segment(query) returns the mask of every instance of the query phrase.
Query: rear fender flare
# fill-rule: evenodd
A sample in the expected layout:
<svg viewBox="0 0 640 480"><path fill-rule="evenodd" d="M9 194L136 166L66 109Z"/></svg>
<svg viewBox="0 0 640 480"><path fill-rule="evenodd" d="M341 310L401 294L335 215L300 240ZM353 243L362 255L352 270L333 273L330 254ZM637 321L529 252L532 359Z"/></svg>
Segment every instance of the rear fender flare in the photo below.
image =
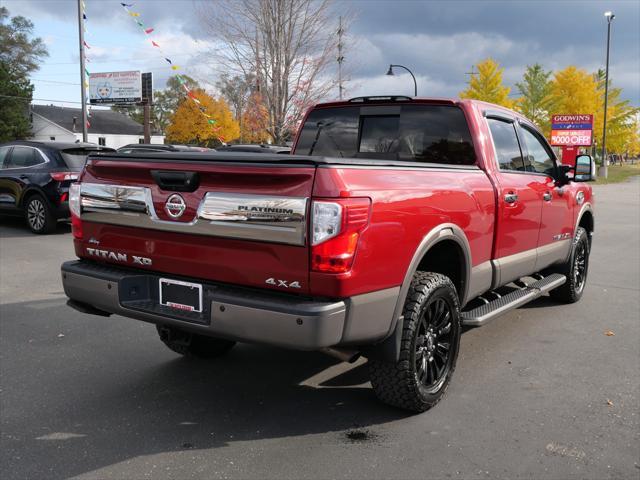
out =
<svg viewBox="0 0 640 480"><path fill-rule="evenodd" d="M467 299L468 290L471 271L471 252L468 240L462 229L456 225L448 222L435 227L423 238L416 250L409 265L402 283L391 322L390 328L385 340L370 349L369 356L394 362L398 360L403 327L401 317L406 296L413 278L422 260L434 246L443 241L447 240L457 242L464 256L464 265L462 282L463 288L460 294L460 304L463 305Z"/></svg>

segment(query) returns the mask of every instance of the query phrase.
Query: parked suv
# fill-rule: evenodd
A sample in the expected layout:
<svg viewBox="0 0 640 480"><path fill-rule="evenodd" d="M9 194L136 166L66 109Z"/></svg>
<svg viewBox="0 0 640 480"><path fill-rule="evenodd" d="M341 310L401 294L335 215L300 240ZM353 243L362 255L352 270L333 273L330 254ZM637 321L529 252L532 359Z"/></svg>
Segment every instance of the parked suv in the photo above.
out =
<svg viewBox="0 0 640 480"><path fill-rule="evenodd" d="M83 143L17 141L0 145L0 213L24 215L28 226L35 233L41 234L53 232L59 219L69 218L68 199L69 185L76 180L83 167L88 154L102 152L115 152L114 149Z"/></svg>

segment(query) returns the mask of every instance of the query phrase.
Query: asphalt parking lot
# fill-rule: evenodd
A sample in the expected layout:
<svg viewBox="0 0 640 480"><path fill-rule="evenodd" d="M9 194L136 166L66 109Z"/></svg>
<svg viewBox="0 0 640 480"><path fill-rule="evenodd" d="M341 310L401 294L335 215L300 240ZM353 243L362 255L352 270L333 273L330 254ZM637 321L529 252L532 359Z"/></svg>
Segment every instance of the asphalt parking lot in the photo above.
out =
<svg viewBox="0 0 640 480"><path fill-rule="evenodd" d="M83 315L66 307L59 276L59 263L73 257L69 226L60 225L56 234L45 237L33 236L19 220L2 217L0 228L0 357L1 475L3 479L53 479L74 477L102 479L175 478L470 478L593 479L640 478L640 176L627 183L596 187L596 231L586 292L578 305L557 305L545 297L484 327L464 332L456 375L445 399L431 411L415 417L376 402L367 380L365 360L349 366L317 353L302 353L248 345L237 346L226 358L210 361L193 361L179 357L161 344L153 326L120 317L103 318Z"/></svg>

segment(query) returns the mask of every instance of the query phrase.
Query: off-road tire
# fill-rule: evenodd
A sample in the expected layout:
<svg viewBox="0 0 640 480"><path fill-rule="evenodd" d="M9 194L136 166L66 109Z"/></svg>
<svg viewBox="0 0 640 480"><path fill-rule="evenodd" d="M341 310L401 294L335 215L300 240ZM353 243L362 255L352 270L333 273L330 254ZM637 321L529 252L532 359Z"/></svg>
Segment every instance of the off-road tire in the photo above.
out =
<svg viewBox="0 0 640 480"><path fill-rule="evenodd" d="M441 274L418 271L414 276L406 298L403 310L403 327L399 358L397 362L370 359L368 363L371 382L376 395L382 402L413 412L423 412L431 408L441 400L448 387L455 368L460 343L461 325L459 301L455 287L449 278ZM423 331L421 326L423 314L438 299L443 299L450 309L451 334L450 339L450 357L445 364L449 367L431 391L424 386L419 378L418 353L419 332Z"/></svg>
<svg viewBox="0 0 640 480"><path fill-rule="evenodd" d="M590 245L587 231L583 227L578 227L574 238L572 244L570 256L566 262L556 267L552 267L549 271L562 274L567 277L567 281L561 286L549 292L550 297L557 301L568 304L578 302L583 294L586 283L589 263ZM576 273L579 268L583 269L582 276Z"/></svg>
<svg viewBox="0 0 640 480"><path fill-rule="evenodd" d="M40 194L33 194L28 197L24 204L24 212L26 223L32 232L38 234L46 234L51 233L56 230L57 221L47 201Z"/></svg>
<svg viewBox="0 0 640 480"><path fill-rule="evenodd" d="M227 353L237 342L206 336L200 335L169 327L157 325L157 330L161 340L169 349L183 356L201 358L214 358L219 357Z"/></svg>

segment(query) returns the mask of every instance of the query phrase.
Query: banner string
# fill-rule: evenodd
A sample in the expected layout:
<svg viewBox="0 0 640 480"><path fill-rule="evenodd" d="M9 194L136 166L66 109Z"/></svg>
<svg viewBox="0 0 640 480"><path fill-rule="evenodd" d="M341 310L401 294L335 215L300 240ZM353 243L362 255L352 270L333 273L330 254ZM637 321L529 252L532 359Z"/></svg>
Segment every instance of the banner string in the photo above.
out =
<svg viewBox="0 0 640 480"><path fill-rule="evenodd" d="M160 54L169 65L171 69L176 72L175 76L180 84L186 92L186 96L195 103L200 113L207 119L207 123L211 126L213 131L221 143L225 143L225 138L218 133L221 129L221 126L217 126L217 121L209 114L191 89L190 89L184 76L178 73L180 66L174 64L157 42L149 38L152 46L158 50ZM130 10L135 4L120 2L120 4L128 15L130 16L144 34L148 37L155 31L155 29L144 25L140 13Z"/></svg>

